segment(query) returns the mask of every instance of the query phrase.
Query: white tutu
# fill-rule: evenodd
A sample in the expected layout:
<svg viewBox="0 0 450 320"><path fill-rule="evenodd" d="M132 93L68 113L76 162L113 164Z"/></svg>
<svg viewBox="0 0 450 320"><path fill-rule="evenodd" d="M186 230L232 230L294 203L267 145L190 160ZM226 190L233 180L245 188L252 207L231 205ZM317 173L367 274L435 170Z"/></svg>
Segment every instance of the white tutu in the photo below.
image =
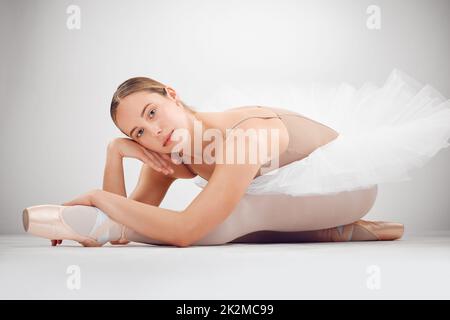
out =
<svg viewBox="0 0 450 320"><path fill-rule="evenodd" d="M320 122L336 130L340 134L338 138L312 152L308 157L294 162L255 178L247 189L248 194L264 194L283 193L296 196L301 195L324 194L366 188L375 184L410 180L409 171L422 166L440 150L449 146L450 130L450 101L429 85L424 85L398 69L394 69L382 87L378 87L371 83L366 83L359 89L345 83L330 87L317 84L299 88L283 86L280 96L283 103L275 103L260 93L242 90L228 87L215 96L221 99L228 93L229 99L235 101L232 105L258 105L288 109ZM207 184L206 180L198 176L194 180L195 184L202 188Z"/></svg>

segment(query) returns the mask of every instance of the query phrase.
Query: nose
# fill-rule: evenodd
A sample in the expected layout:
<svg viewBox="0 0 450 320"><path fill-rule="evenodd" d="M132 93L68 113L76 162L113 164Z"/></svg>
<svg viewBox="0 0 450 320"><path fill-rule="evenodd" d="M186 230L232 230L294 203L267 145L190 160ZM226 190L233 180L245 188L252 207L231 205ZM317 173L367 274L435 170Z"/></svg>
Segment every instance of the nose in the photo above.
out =
<svg viewBox="0 0 450 320"><path fill-rule="evenodd" d="M157 124L151 124L150 127L150 132L155 136L159 136L161 134L162 130Z"/></svg>

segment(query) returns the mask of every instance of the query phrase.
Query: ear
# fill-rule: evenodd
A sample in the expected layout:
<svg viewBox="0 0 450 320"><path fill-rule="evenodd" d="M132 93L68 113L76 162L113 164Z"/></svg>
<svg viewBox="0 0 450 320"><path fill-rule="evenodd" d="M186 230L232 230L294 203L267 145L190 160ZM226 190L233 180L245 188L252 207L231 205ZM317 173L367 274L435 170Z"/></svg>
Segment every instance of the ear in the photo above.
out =
<svg viewBox="0 0 450 320"><path fill-rule="evenodd" d="M172 88L170 87L166 87L164 88L168 97L174 100L178 101L179 97L177 94L177 92Z"/></svg>
<svg viewBox="0 0 450 320"><path fill-rule="evenodd" d="M184 107L180 101L179 97L177 93L173 88L169 87L166 87L164 88L169 99L170 99L174 100L176 104L180 107L184 109Z"/></svg>

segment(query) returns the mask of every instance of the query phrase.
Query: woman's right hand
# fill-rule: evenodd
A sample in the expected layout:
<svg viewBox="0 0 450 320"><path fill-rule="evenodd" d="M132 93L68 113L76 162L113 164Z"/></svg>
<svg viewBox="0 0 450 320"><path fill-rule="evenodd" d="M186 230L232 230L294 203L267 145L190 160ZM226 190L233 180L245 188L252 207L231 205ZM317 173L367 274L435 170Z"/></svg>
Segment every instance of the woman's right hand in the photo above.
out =
<svg viewBox="0 0 450 320"><path fill-rule="evenodd" d="M142 146L133 140L128 138L121 138L116 138L111 141L108 146L108 152L118 154L122 157L126 157L133 158L140 160L144 163L149 165L155 170L167 175L168 174L174 173L174 171L169 164L172 162L171 158L166 154L164 154L152 151Z"/></svg>

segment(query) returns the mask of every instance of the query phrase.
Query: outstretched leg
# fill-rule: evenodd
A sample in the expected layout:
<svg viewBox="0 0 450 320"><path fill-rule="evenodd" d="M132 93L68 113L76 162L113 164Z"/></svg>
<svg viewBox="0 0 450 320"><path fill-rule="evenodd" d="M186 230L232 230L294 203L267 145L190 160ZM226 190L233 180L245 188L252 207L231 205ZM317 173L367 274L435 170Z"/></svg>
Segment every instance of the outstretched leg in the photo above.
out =
<svg viewBox="0 0 450 320"><path fill-rule="evenodd" d="M218 245L228 243L298 242L337 241L348 241L379 240L374 234L365 229L366 224L362 222L354 223L370 211L375 201L377 194L377 184L368 188L323 195L300 196L296 197L284 194L258 195L245 194L228 218L203 238L198 241L193 245ZM128 228L124 236L131 241L155 244L164 244L160 242L141 235Z"/></svg>
<svg viewBox="0 0 450 320"><path fill-rule="evenodd" d="M327 238L326 234L334 235L334 239L341 239L337 235L345 234L356 230L354 239L363 239L361 228L351 225L369 212L375 202L378 189L377 184L367 188L330 194L302 196L292 196L285 194L279 194L257 195L245 194L228 218L211 232L194 244L199 245L221 244L229 242L256 241L262 240L265 235L271 238L299 240L306 239L313 241L319 241L313 239L329 239L321 241L338 241ZM342 226L333 231L333 227ZM308 233L300 233L304 231L312 231Z"/></svg>
<svg viewBox="0 0 450 320"><path fill-rule="evenodd" d="M228 218L203 238L198 241L193 245L218 245L226 243L252 243L297 242L350 241L388 240L400 238L403 233L403 228L402 224L383 222L370 222L359 219L369 212L375 202L378 190L377 184L367 188L331 194L294 197L286 194L256 195L245 194ZM140 235L129 229L127 237L133 241L156 244L154 240Z"/></svg>
<svg viewBox="0 0 450 320"><path fill-rule="evenodd" d="M264 195L245 195L227 219L194 245L218 245L233 242L237 243L268 242L295 242L385 240L393 240L399 233L399 224L393 224L358 220L367 213L373 205L377 194L377 185L370 188L324 195L304 196L295 197L284 194ZM101 245L109 241L114 242L122 236L131 241L150 244L167 245L162 242L142 235L115 222L99 209L94 207L75 206L64 209L62 216L65 222L78 234L95 238Z"/></svg>
<svg viewBox="0 0 450 320"><path fill-rule="evenodd" d="M357 241L395 240L402 237L404 229L403 225L399 223L376 221L376 222L361 220L345 225L318 230L291 232L263 231L259 231L248 234L231 241L233 243L288 243L311 242L334 242Z"/></svg>

